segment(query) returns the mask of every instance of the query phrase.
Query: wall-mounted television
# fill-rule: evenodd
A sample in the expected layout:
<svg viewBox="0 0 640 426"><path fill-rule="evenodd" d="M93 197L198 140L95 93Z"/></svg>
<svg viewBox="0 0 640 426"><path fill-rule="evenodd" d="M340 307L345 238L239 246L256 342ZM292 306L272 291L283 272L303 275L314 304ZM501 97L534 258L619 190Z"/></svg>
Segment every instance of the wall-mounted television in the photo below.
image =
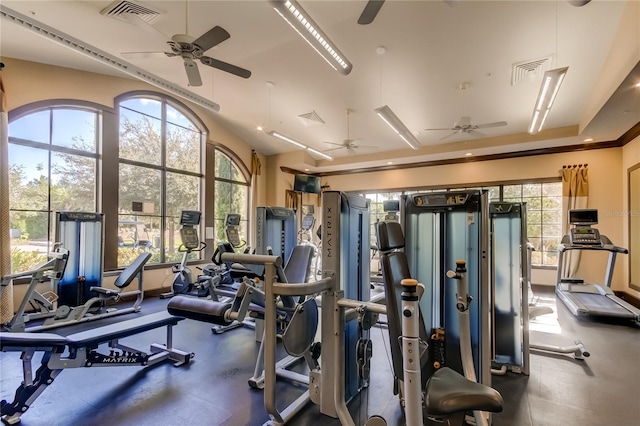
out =
<svg viewBox="0 0 640 426"><path fill-rule="evenodd" d="M310 193L321 193L320 177L309 175L300 174L296 174L294 178L294 185L293 190L297 192Z"/></svg>
<svg viewBox="0 0 640 426"><path fill-rule="evenodd" d="M383 211L386 212L397 212L401 209L400 208L399 200L386 200L388 201L383 201Z"/></svg>

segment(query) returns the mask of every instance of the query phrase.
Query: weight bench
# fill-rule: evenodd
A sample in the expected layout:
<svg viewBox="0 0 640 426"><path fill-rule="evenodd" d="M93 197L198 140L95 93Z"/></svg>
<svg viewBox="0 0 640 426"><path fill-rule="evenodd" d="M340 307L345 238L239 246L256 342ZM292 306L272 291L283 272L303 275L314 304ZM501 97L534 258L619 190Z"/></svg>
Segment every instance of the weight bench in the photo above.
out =
<svg viewBox="0 0 640 426"><path fill-rule="evenodd" d="M17 389L12 404L4 400L0 402L0 415L4 423L12 425L20 422L20 416L25 413L37 398L65 368L138 365L147 367L165 361L173 361L176 367L189 363L195 354L172 348L172 327L185 318L173 316L164 312L149 315L64 336L53 333L0 332L0 349L4 352L21 352L23 371L23 381ZM119 343L119 339L132 336L158 328L167 326L166 344L152 344L148 353ZM31 362L35 352L44 352L41 364L33 376ZM106 342L110 349L108 354L98 352L98 347Z"/></svg>

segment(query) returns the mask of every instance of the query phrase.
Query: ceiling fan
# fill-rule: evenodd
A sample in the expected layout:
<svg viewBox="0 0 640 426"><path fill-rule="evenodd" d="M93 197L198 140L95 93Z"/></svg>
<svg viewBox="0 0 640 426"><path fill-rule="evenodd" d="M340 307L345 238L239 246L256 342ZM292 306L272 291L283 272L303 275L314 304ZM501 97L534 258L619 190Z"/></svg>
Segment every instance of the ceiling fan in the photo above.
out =
<svg viewBox="0 0 640 426"><path fill-rule="evenodd" d="M448 134L438 140L443 140L448 138L457 134L465 133L477 137L482 137L486 135L476 130L495 127L499 127L509 125L506 121L493 122L489 123L477 124L472 123L471 117L464 115L464 92L469 87L468 83L461 83L459 86L462 98L462 108L463 114L458 121L454 123L453 127L439 128L429 128L424 130L429 131L436 131L449 130L453 133Z"/></svg>
<svg viewBox="0 0 640 426"><path fill-rule="evenodd" d="M342 143L324 142L327 144L336 146L336 148L332 148L324 151L324 152L337 151L335 150L346 149L349 154L356 154L355 150L359 148L376 149L378 148L376 146L368 145L362 145L355 143L360 139L350 139L350 133L349 128L350 120L349 118L351 110L347 109L346 111L347 119L347 137Z"/></svg>
<svg viewBox="0 0 640 426"><path fill-rule="evenodd" d="M188 80L190 86L201 86L202 82L196 61L208 66L224 71L243 78L248 78L252 75L250 71L228 63L204 55L205 52L226 40L230 38L230 34L226 30L219 26L214 27L199 37L194 39L192 36L188 35L188 9L185 12L185 24L186 34L176 34L166 43L171 47L171 52L122 52L123 55L143 57L154 55L161 55L171 57L178 56L182 58ZM141 20L136 24L149 26L156 30L153 26ZM188 1L184 3L188 6Z"/></svg>
<svg viewBox="0 0 640 426"><path fill-rule="evenodd" d="M439 139L439 140L443 140L460 133L465 133L477 137L481 137L486 135L476 130L481 129L496 127L506 126L508 123L505 121L496 122L479 124L472 124L471 117L465 116L461 116L459 121L455 122L453 127L449 128L429 128L424 130L430 131L435 130L451 130L451 133Z"/></svg>

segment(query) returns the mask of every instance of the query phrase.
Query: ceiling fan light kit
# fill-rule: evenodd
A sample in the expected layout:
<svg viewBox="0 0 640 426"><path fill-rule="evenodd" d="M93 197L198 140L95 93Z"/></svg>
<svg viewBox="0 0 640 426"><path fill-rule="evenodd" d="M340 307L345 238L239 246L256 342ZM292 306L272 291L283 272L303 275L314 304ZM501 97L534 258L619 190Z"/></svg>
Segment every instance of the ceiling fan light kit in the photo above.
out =
<svg viewBox="0 0 640 426"><path fill-rule="evenodd" d="M351 71L352 65L334 44L313 20L303 8L294 0L270 0L274 10L312 46L330 66L342 74L347 76Z"/></svg>
<svg viewBox="0 0 640 426"><path fill-rule="evenodd" d="M541 86L535 105L531 122L528 131L531 134L535 134L541 130L554 102L560 87L568 70L568 66L547 71L544 75Z"/></svg>
<svg viewBox="0 0 640 426"><path fill-rule="evenodd" d="M378 115L398 136L414 150L418 150L420 147L420 143L417 139L391 109L388 105L384 105L384 106L374 109Z"/></svg>
<svg viewBox="0 0 640 426"><path fill-rule="evenodd" d="M333 160L333 157L312 148L311 148L296 140L273 130L270 130L267 134L282 141L286 142L297 147L308 151L327 160Z"/></svg>

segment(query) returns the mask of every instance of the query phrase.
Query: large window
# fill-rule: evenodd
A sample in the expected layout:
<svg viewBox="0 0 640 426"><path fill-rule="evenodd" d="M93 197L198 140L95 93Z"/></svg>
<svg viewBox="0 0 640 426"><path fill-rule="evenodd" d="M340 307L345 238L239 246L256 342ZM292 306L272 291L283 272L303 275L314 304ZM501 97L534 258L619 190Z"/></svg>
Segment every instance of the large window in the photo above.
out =
<svg viewBox="0 0 640 426"><path fill-rule="evenodd" d="M30 111L14 118L9 124L10 221L12 273L31 269L46 260L55 236L54 224L56 211L83 211L94 212L98 210L97 185L99 172L100 122L101 113L86 108L66 106L51 106Z"/></svg>
<svg viewBox="0 0 640 426"><path fill-rule="evenodd" d="M562 237L562 182L550 182L546 183L526 183L514 185L503 185L502 201L526 202L527 218L527 237L536 249L532 254L532 266L557 266L558 260L558 246Z"/></svg>
<svg viewBox="0 0 640 426"><path fill-rule="evenodd" d="M371 243L377 246L377 238L375 225L378 221L385 220L385 218L390 217L391 212L386 212L384 207L386 202L391 201L396 201L400 202L401 192L383 193L372 193L363 195L370 200L370 225L371 223L370 239Z"/></svg>
<svg viewBox="0 0 640 426"><path fill-rule="evenodd" d="M248 213L249 190L248 175L247 171L229 155L220 149L215 149L214 197L215 203L214 212L215 224L215 237L216 241L226 241L225 226L225 218L228 213L241 214L241 219L239 229L239 233L241 240L248 241L249 234L247 227L249 218Z"/></svg>
<svg viewBox="0 0 640 426"><path fill-rule="evenodd" d="M473 189L483 189L488 191L489 201L522 202L526 203L527 219L527 234L529 241L534 245L535 250L532 254L532 267L557 267L558 255L557 249L562 237L561 221L562 215L562 183L558 181L553 182L536 182L513 184L498 184L487 186L444 188L434 188L397 192L369 193L364 195L371 200L371 241L375 243L375 222L384 218L383 203L387 200L399 200L402 194L448 190Z"/></svg>
<svg viewBox="0 0 640 426"><path fill-rule="evenodd" d="M203 132L187 114L163 98L133 97L119 102L119 171L118 210L118 267L126 266L136 258L141 250L152 251L151 263L177 262L183 256L178 250L181 243L179 231L180 211L185 210L201 211L202 165L204 138Z"/></svg>

